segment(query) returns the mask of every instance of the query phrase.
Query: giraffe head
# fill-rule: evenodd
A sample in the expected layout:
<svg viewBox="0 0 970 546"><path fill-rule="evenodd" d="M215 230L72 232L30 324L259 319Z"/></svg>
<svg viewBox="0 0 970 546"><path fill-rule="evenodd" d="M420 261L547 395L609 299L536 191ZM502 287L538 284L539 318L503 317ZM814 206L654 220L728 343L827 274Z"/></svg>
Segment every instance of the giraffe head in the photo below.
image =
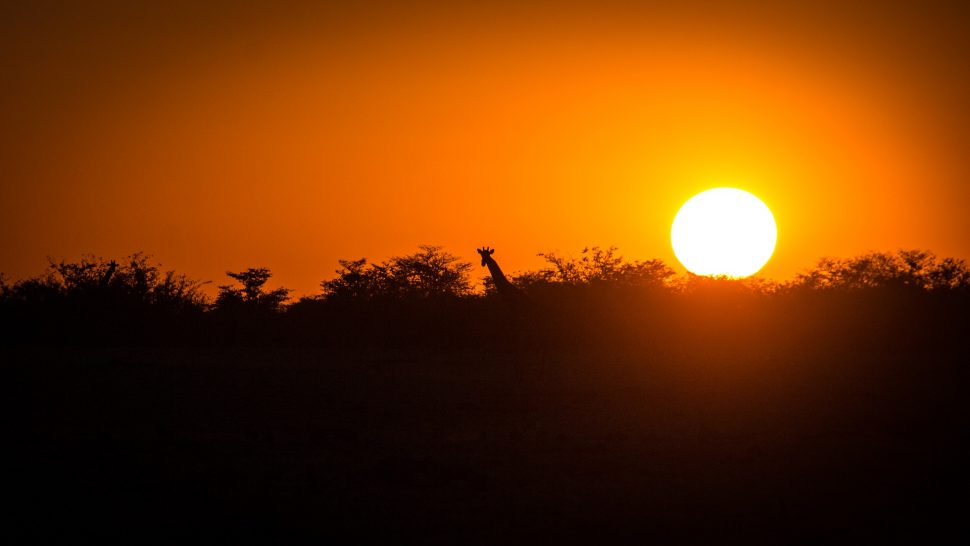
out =
<svg viewBox="0 0 970 546"><path fill-rule="evenodd" d="M486 266L488 261L493 253L494 253L494 249L490 249L490 248L486 246L477 250L479 254L480 254L482 258L481 265L482 267Z"/></svg>

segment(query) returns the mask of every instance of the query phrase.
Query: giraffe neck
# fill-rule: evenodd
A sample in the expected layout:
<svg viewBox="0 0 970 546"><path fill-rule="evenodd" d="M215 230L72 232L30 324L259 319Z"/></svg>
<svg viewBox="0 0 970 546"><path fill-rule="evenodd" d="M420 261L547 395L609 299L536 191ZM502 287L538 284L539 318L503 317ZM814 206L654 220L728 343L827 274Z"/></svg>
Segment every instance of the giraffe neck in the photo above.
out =
<svg viewBox="0 0 970 546"><path fill-rule="evenodd" d="M490 257L486 258L486 265L497 289L500 290L506 290L514 287L510 281L506 277L495 260Z"/></svg>

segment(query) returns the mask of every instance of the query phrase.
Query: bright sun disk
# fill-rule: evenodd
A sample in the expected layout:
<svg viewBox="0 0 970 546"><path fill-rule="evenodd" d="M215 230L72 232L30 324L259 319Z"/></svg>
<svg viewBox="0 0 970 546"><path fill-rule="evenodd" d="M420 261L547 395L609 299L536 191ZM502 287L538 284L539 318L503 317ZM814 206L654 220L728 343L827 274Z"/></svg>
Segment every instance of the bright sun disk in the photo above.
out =
<svg viewBox="0 0 970 546"><path fill-rule="evenodd" d="M751 193L736 188L716 188L695 195L682 206L675 217L671 231L672 246L677 259L691 272L698 275L722 275L737 278L753 275L765 265L773 253L777 238L777 227L772 213L764 203Z"/></svg>

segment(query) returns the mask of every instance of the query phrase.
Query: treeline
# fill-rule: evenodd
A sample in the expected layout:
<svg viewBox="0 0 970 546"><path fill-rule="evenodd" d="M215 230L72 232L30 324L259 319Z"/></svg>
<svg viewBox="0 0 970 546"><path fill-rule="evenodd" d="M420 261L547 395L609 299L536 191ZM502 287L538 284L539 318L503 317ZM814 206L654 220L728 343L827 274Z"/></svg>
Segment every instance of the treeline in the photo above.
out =
<svg viewBox="0 0 970 546"><path fill-rule="evenodd" d="M660 260L627 261L614 248L585 248L578 258L544 253L545 267L508 275L527 295L527 305L510 305L486 275L479 290L473 280L474 266L435 246L421 246L417 252L375 263L362 259L340 261L335 277L322 281L319 294L294 301L288 288L268 286L273 274L266 267L226 273L230 282L220 286L214 299L206 297L202 282L162 268L140 253L118 260L86 257L76 262L52 261L44 275L11 283L0 276L0 322L3 344L63 345L308 344L342 347L414 347L498 350L525 348L568 348L700 347L706 350L752 345L765 350L794 343L809 348L851 345L892 349L956 347L970 318L970 269L964 261L917 250L867 254L847 259L823 259L811 270L783 283L756 278L736 280L680 275Z"/></svg>

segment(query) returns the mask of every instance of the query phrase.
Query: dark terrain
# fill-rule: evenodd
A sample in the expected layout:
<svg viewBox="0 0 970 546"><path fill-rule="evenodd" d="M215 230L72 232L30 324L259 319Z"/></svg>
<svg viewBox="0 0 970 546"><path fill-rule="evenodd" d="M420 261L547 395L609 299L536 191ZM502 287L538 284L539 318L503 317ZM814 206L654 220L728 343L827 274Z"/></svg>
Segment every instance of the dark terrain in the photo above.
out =
<svg viewBox="0 0 970 546"><path fill-rule="evenodd" d="M25 459L18 474L23 486L15 517L31 537L69 540L81 536L160 539L281 537L418 539L423 542L514 542L643 539L723 542L727 537L770 541L851 539L868 540L892 536L922 539L949 529L962 531L959 474L967 453L959 440L967 429L966 366L952 355L928 353L698 354L686 349L668 353L586 355L548 352L424 354L266 349L38 350L8 352L4 359L25 382L17 387L30 422L26 440L10 446Z"/></svg>
<svg viewBox="0 0 970 546"><path fill-rule="evenodd" d="M232 274L244 288L223 287L214 305L203 301L184 277L163 276L143 261L54 264L51 276L0 286L0 347L13 424L6 450L14 456L5 531L17 543L75 542L278 541L468 543L701 543L874 542L893 538L914 542L965 542L964 507L967 456L970 271L962 261L937 261L924 252L830 261L787 285L693 278L677 285L661 262L625 263L601 252L588 261L551 260L556 268L522 275L515 282L529 287L529 298L468 294L467 266L446 261L431 247L419 255L368 269L364 261L348 262L320 296L285 305L286 289L264 290L268 269Z"/></svg>

